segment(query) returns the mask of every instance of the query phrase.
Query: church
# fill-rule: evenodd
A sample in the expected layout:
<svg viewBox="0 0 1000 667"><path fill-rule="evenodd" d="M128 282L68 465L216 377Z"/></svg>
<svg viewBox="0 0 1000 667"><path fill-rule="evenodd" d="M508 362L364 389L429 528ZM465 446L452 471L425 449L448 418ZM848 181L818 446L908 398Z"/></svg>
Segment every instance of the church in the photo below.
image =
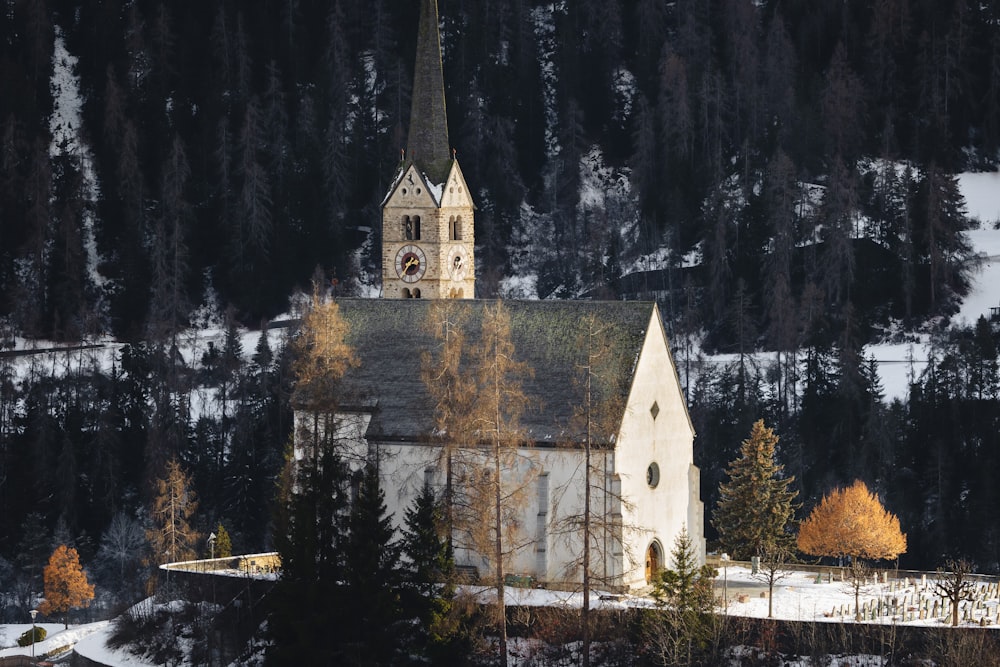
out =
<svg viewBox="0 0 1000 667"><path fill-rule="evenodd" d="M519 421L521 435L515 456L502 469L501 477L520 493L503 514L507 546L503 571L542 585L571 588L582 582L582 534L579 528L588 486L592 580L612 590L643 588L666 562L676 537L686 529L702 562L705 554L699 469L693 463L694 432L658 308L651 302L548 301L502 301L509 318L514 357L528 369L521 385L526 407ZM483 452L482 442L466 442L445 456L426 370L440 344L429 324L445 301L458 313L471 351L476 347L485 311L499 302L474 298L476 274L473 198L449 142L436 0L422 0L407 147L382 205L382 299L337 299L340 314L350 327L347 341L359 361L342 379L337 429L359 460L376 458L387 507L398 529L417 495L427 485L440 496L447 485L457 497L471 497L474 488L452 489L451 484L475 486L475 476L456 474L457 460L468 466ZM580 369L593 360L580 336L584 322L600 323L603 371L593 377L602 396L615 398L607 437L586 439L578 423L581 412ZM456 564L466 573L490 579L493 551L476 546L467 527L453 534Z"/></svg>

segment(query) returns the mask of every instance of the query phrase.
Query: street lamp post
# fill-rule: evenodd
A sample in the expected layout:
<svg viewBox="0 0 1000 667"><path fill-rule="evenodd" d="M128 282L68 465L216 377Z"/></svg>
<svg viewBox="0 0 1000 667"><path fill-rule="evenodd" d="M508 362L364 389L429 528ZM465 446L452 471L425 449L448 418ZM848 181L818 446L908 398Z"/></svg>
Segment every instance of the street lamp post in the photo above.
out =
<svg viewBox="0 0 1000 667"><path fill-rule="evenodd" d="M728 614L728 562L730 561L730 557L728 553L725 552L721 554L720 559L723 563L724 575L724 611L727 616Z"/></svg>
<svg viewBox="0 0 1000 667"><path fill-rule="evenodd" d="M38 612L36 609L31 609L29 612L32 620L31 651L31 657L34 658L35 656L36 626L35 623L36 616Z"/></svg>

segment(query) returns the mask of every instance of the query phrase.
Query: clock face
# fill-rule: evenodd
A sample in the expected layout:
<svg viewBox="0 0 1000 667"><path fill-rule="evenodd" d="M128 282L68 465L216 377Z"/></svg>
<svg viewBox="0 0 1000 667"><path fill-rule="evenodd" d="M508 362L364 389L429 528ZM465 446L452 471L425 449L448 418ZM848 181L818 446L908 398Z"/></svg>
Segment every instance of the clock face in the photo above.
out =
<svg viewBox="0 0 1000 667"><path fill-rule="evenodd" d="M447 262L447 267L451 277L454 280L462 280L466 277L468 270L468 262L461 246L455 246L449 252Z"/></svg>
<svg viewBox="0 0 1000 667"><path fill-rule="evenodd" d="M410 244L402 246L397 253L395 261L395 267L397 274L401 280L408 283L412 283L416 282L422 278L426 270L426 256L422 249L415 245Z"/></svg>

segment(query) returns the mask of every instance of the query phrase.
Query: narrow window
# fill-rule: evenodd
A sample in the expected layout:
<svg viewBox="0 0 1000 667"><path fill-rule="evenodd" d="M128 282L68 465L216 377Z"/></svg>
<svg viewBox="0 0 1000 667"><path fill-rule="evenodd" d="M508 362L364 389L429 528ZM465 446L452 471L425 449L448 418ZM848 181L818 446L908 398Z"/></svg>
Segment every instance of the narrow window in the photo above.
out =
<svg viewBox="0 0 1000 667"><path fill-rule="evenodd" d="M412 240L420 240L421 236L420 226L421 222L420 220L420 216L414 216L412 223L412 234L413 232Z"/></svg>
<svg viewBox="0 0 1000 667"><path fill-rule="evenodd" d="M452 240L456 240L458 241L462 240L462 220L460 215L455 219L452 231Z"/></svg>
<svg viewBox="0 0 1000 667"><path fill-rule="evenodd" d="M547 472L542 472L537 479L537 505L535 545L536 555L536 577L543 579L547 578L548 555L548 536L547 525L550 501L549 494L549 477Z"/></svg>
<svg viewBox="0 0 1000 667"><path fill-rule="evenodd" d="M421 298L421 291L418 287L413 290L413 298L417 299Z"/></svg>
<svg viewBox="0 0 1000 667"><path fill-rule="evenodd" d="M413 222L409 216L403 216L402 223L402 235L405 240L413 240Z"/></svg>
<svg viewBox="0 0 1000 667"><path fill-rule="evenodd" d="M407 288L403 288L402 293L403 298L407 299L412 298L411 291Z"/></svg>

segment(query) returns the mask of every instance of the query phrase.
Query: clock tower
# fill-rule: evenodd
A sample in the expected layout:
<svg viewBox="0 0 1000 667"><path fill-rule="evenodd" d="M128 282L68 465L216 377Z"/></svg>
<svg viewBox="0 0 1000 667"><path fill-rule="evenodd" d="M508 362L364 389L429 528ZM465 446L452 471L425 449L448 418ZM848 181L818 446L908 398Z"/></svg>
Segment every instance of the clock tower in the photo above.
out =
<svg viewBox="0 0 1000 667"><path fill-rule="evenodd" d="M421 9L407 147L382 206L382 289L384 298L474 298L475 278L473 201L454 152L449 145L438 18L437 0L421 0Z"/></svg>

